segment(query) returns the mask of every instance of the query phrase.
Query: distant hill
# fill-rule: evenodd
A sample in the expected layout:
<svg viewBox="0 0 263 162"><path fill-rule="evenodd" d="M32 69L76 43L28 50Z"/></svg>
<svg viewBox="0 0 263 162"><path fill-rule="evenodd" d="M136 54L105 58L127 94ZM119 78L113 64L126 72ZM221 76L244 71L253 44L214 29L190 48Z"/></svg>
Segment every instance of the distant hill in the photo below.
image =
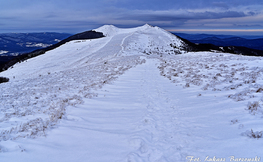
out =
<svg viewBox="0 0 263 162"><path fill-rule="evenodd" d="M47 32L45 33L4 33L0 34L0 67L11 60L15 58L15 56L22 55L20 54L31 52L39 49L46 48L61 41L70 36L72 35L67 33L61 33Z"/></svg>
<svg viewBox="0 0 263 162"><path fill-rule="evenodd" d="M22 53L29 52L38 49L44 48L59 42L64 39L72 35L67 33L61 33L47 32L45 33L6 33L0 34L0 56L7 55L18 55Z"/></svg>
<svg viewBox="0 0 263 162"><path fill-rule="evenodd" d="M192 34L176 33L172 33L179 36L183 38L188 40L193 43L210 44L212 44L218 46L226 47L227 46L238 46L245 47L258 50L263 50L263 35L260 39L258 36L246 36L238 37L230 35L219 35L201 34Z"/></svg>
<svg viewBox="0 0 263 162"><path fill-rule="evenodd" d="M0 58L0 72L5 70L15 64L15 63L24 61L30 58L32 58L41 55L50 50L52 50L68 42L73 40L92 39L104 37L104 36L102 33L93 31L87 31L85 32L79 33L68 37L54 44L52 44L49 46L43 48L37 49L33 51L23 53L17 56L11 55L2 55Z"/></svg>

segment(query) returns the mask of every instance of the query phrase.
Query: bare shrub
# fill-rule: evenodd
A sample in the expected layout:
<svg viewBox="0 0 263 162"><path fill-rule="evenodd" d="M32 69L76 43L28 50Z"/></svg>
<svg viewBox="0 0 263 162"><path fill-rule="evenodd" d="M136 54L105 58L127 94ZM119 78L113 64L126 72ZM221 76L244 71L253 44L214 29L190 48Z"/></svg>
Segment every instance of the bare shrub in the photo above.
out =
<svg viewBox="0 0 263 162"><path fill-rule="evenodd" d="M262 138L262 131L259 132L259 131L254 132L252 128L251 131L247 131L242 135L245 135L251 138L256 138L257 139Z"/></svg>
<svg viewBox="0 0 263 162"><path fill-rule="evenodd" d="M188 83L186 83L184 87L190 87L190 84Z"/></svg>
<svg viewBox="0 0 263 162"><path fill-rule="evenodd" d="M252 102L248 102L247 108L248 107L247 109L251 112L249 113L254 113L255 115L255 113L258 109L260 107L259 102L255 101L251 103Z"/></svg>
<svg viewBox="0 0 263 162"><path fill-rule="evenodd" d="M230 123L234 124L238 123L238 120L236 119L234 119L230 121L232 122Z"/></svg>
<svg viewBox="0 0 263 162"><path fill-rule="evenodd" d="M4 77L0 77L0 83L8 82L9 80L9 78Z"/></svg>
<svg viewBox="0 0 263 162"><path fill-rule="evenodd" d="M260 87L256 92L257 93L259 93L263 91L262 87L261 89Z"/></svg>

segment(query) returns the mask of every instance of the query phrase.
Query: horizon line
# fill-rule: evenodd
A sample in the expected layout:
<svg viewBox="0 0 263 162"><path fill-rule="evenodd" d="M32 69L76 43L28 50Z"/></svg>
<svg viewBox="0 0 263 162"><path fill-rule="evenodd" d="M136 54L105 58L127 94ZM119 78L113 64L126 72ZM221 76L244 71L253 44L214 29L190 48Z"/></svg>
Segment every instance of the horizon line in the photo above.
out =
<svg viewBox="0 0 263 162"><path fill-rule="evenodd" d="M181 32L263 32L263 29L167 29L167 31L176 32L176 31Z"/></svg>

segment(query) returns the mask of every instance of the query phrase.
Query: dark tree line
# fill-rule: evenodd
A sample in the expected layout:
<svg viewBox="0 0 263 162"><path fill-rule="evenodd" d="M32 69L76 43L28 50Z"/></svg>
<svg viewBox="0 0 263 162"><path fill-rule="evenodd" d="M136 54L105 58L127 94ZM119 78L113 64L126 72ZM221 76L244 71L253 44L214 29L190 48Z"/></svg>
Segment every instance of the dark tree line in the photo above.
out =
<svg viewBox="0 0 263 162"><path fill-rule="evenodd" d="M212 51L212 50L224 53L228 53L244 55L249 56L263 56L263 51L261 50L253 49L245 47L239 46L226 46L222 47L211 44L201 44L193 43L189 41L178 36L176 37L180 38L185 44L184 49L185 50L188 52L193 52L208 51Z"/></svg>

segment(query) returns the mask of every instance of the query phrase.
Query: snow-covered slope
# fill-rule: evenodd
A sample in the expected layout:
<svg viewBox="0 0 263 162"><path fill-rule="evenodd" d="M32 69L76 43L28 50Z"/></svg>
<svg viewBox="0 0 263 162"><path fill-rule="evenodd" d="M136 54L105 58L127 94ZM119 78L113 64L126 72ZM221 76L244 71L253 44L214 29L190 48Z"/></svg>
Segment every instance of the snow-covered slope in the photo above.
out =
<svg viewBox="0 0 263 162"><path fill-rule="evenodd" d="M111 58L118 56L124 56L131 55L129 56L140 55L143 53L148 54L157 54L161 55L166 54L173 54L181 52L180 47L183 46L183 42L175 36L164 30L157 27L152 27L146 24L146 25L140 27L128 29L121 29L111 25L105 25L95 30L95 31L102 32L106 37L100 39L71 41L64 45L59 47L55 50L49 51L46 54L15 65L13 68L1 74L12 79L14 76L16 79L24 78L22 79L35 77L42 76L52 72L58 72L62 70L83 67L87 65L94 64L100 62L106 61Z"/></svg>
<svg viewBox="0 0 263 162"><path fill-rule="evenodd" d="M262 153L262 122L263 62L261 58L208 52L188 53L183 52L184 43L175 36L160 28L146 25L140 27L127 29L121 29L111 25L106 25L94 30L103 33L106 37L90 40L71 41L42 55L17 64L12 68L0 73L1 76L10 78L10 82L0 84L0 161L64 161L90 161L94 162L117 161L147 161L151 162L158 161L176 162L199 161L241 161L236 158L253 158L258 161Z"/></svg>

